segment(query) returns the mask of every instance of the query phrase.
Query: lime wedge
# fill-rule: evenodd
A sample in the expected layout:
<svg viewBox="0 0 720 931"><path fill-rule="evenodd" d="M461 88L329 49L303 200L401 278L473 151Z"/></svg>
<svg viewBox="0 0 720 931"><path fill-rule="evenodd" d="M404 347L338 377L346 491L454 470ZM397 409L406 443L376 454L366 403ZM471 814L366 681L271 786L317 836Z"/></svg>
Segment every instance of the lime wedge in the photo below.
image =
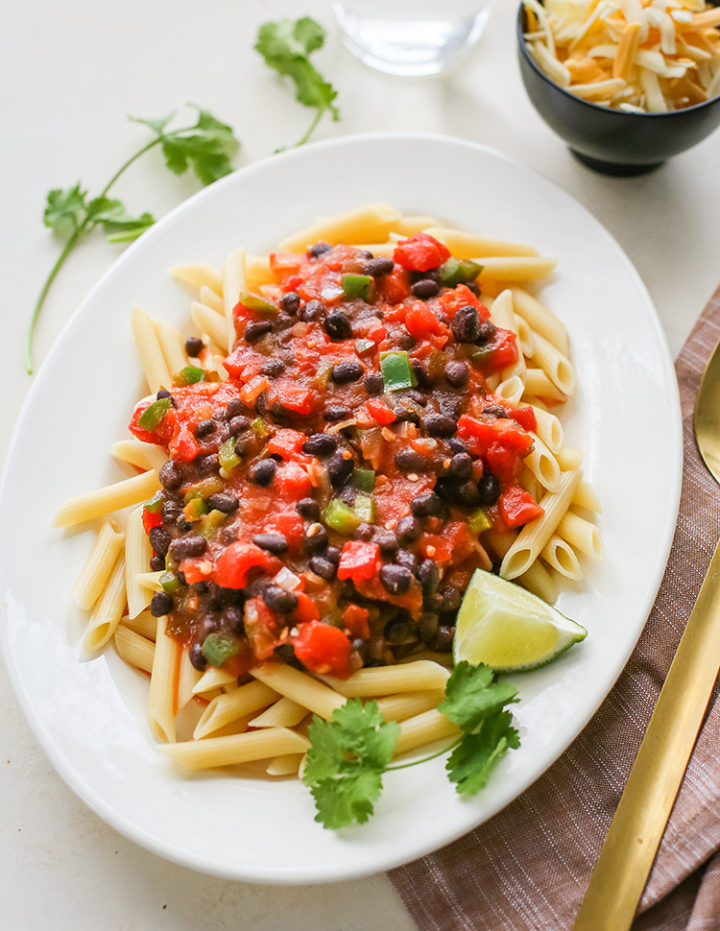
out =
<svg viewBox="0 0 720 931"><path fill-rule="evenodd" d="M453 649L455 663L465 660L473 664L485 663L497 672L515 672L531 670L551 662L577 642L583 640L588 633L585 629L525 589L492 573L478 569L473 575L458 614Z"/></svg>

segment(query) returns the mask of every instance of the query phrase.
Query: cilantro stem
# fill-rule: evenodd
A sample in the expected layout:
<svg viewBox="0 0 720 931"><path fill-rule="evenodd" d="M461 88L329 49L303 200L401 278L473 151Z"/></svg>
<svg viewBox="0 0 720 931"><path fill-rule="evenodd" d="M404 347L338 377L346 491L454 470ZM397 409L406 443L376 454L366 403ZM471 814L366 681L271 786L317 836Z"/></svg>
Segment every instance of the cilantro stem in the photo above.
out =
<svg viewBox="0 0 720 931"><path fill-rule="evenodd" d="M305 134L295 143L294 147L298 147L304 144L309 140L322 118L325 112L325 108L323 107L318 108L314 118Z"/></svg>
<svg viewBox="0 0 720 931"><path fill-rule="evenodd" d="M51 287L60 271L68 258L83 237L93 227L92 218L88 215L76 228L71 235L50 271L42 286L27 329L24 350L24 362L27 375L33 375L32 347L37 323ZM114 173L101 192L100 198L105 197L120 178L135 162L153 148L166 140L196 129L191 125L165 133L163 132L142 147L123 163L121 167Z"/></svg>
<svg viewBox="0 0 720 931"><path fill-rule="evenodd" d="M400 770L424 763L436 758L444 755L455 748L460 742L463 737L459 737L447 746L433 753L416 760L405 763L389 765L386 770L387 772Z"/></svg>

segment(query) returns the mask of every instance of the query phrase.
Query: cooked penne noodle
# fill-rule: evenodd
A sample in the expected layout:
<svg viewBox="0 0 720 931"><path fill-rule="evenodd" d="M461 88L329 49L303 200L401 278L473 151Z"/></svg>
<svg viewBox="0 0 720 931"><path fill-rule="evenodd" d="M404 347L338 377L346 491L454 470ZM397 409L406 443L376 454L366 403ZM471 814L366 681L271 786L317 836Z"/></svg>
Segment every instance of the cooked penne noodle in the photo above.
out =
<svg viewBox="0 0 720 931"><path fill-rule="evenodd" d="M517 577L516 581L522 585L532 593L536 595L549 604L554 604L558 596L558 588L553 575L547 569L538 559L524 573Z"/></svg>
<svg viewBox="0 0 720 931"><path fill-rule="evenodd" d="M264 256L250 255L246 255L244 261L244 268L245 286L248 291L255 292L259 291L263 285L274 284L274 279L268 258Z"/></svg>
<svg viewBox="0 0 720 931"><path fill-rule="evenodd" d="M132 510L127 523L125 541L125 567L128 613L131 619L149 606L152 596L151 591L138 582L137 576L143 573L150 562L153 552L143 525L143 510L142 506Z"/></svg>
<svg viewBox="0 0 720 931"><path fill-rule="evenodd" d="M515 312L527 322L535 333L539 334L554 345L564 355L569 355L569 341L566 327L560 320L548 311L542 303L525 290L517 287L512 287L512 293Z"/></svg>
<svg viewBox="0 0 720 931"><path fill-rule="evenodd" d="M582 465L584 456L581 450L564 447L557 452L557 460L562 470L567 471L579 469Z"/></svg>
<svg viewBox="0 0 720 931"><path fill-rule="evenodd" d="M177 689L177 699L176 704L178 713L194 698L193 689L199 680L202 674L191 664L189 649L186 648L181 651L180 658Z"/></svg>
<svg viewBox="0 0 720 931"><path fill-rule="evenodd" d="M304 754L300 753L296 754L291 753L271 759L266 766L266 773L270 776L280 777L285 776L298 775L301 764L304 758Z"/></svg>
<svg viewBox="0 0 720 931"><path fill-rule="evenodd" d="M163 574L163 571L155 571L153 572L141 572L136 574L135 581L143 588L153 592L161 590L162 586L160 579Z"/></svg>
<svg viewBox="0 0 720 931"><path fill-rule="evenodd" d="M184 341L178 329L166 321L155 319L153 325L169 372L171 376L180 371L187 365L187 357L184 350Z"/></svg>
<svg viewBox="0 0 720 931"><path fill-rule="evenodd" d="M148 708L148 717L151 730L158 741L174 743L176 739L175 720L177 709L177 682L180 657L182 648L178 642L166 633L167 618L161 616L158 620L157 635L152 668Z"/></svg>
<svg viewBox="0 0 720 931"><path fill-rule="evenodd" d="M382 697L377 700L378 707L385 719L400 722L436 707L444 696L444 690L431 690L433 691L400 693L394 695Z"/></svg>
<svg viewBox="0 0 720 931"><path fill-rule="evenodd" d="M55 528L64 528L86 522L148 499L159 489L160 484L157 472L147 471L139 475L66 500L59 509L53 522Z"/></svg>
<svg viewBox="0 0 720 931"><path fill-rule="evenodd" d="M533 356L535 343L533 331L527 322L523 318L516 315L516 328L518 344L525 361ZM522 370L524 372L526 368L526 363Z"/></svg>
<svg viewBox="0 0 720 931"><path fill-rule="evenodd" d="M524 391L524 385L521 377L517 375L505 378L498 384L493 393L515 407L519 405Z"/></svg>
<svg viewBox="0 0 720 931"><path fill-rule="evenodd" d="M582 481L574 494L572 502L573 506L596 513L601 513L602 507L595 491L590 483Z"/></svg>
<svg viewBox="0 0 720 931"><path fill-rule="evenodd" d="M549 276L557 265L556 260L543 257L516 256L506 257L482 256L484 257L473 257L474 261L481 265L482 269L477 279L481 284L486 281L501 281L506 283L527 282L540 280Z"/></svg>
<svg viewBox="0 0 720 931"><path fill-rule="evenodd" d="M547 376L564 396L572 395L575 385L574 373L568 358L563 354L551 343L539 334L535 334L532 360Z"/></svg>
<svg viewBox="0 0 720 931"><path fill-rule="evenodd" d="M153 469L158 472L167 460L167 452L161 447L156 445L142 444L135 440L122 440L113 444L112 451L115 457L136 467L143 470Z"/></svg>
<svg viewBox="0 0 720 931"><path fill-rule="evenodd" d="M473 234L448 228L433 226L423 230L445 244L455 258L462 259L471 259L479 255L493 257L532 256L539 256L538 250L530 246Z"/></svg>
<svg viewBox="0 0 720 931"><path fill-rule="evenodd" d="M214 690L219 689L232 684L237 684L237 677L223 670L210 666L202 675L198 682L192 689L194 695L203 695Z"/></svg>
<svg viewBox="0 0 720 931"><path fill-rule="evenodd" d="M193 734L193 739L200 739L238 719L267 706L278 698L278 693L271 688L259 681L253 681L245 685L239 687L232 692L215 697L208 705L197 724Z"/></svg>
<svg viewBox="0 0 720 931"><path fill-rule="evenodd" d="M278 693L286 696L323 718L330 719L334 710L345 703L345 697L307 674L289 666L278 663L266 663L250 670L251 675L263 682Z"/></svg>
<svg viewBox="0 0 720 931"><path fill-rule="evenodd" d="M116 651L124 662L145 672L152 673L155 649L155 643L123 624L119 624L115 631L113 640Z"/></svg>
<svg viewBox="0 0 720 931"><path fill-rule="evenodd" d="M553 534L543 548L541 554L544 561L553 569L564 577L576 581L580 580L583 574L578 557L571 546L557 534Z"/></svg>
<svg viewBox="0 0 720 931"><path fill-rule="evenodd" d="M372 253L374 257L391 257L397 244L397 239L392 239L394 240L382 243L368 243L358 244L357 248L367 251ZM403 238L402 236L398 236L399 240Z"/></svg>
<svg viewBox="0 0 720 931"><path fill-rule="evenodd" d="M284 696L279 698L270 705L259 715L249 721L249 726L256 727L269 727L274 726L293 727L299 724L307 714L307 708Z"/></svg>
<svg viewBox="0 0 720 931"><path fill-rule="evenodd" d="M545 513L524 526L503 559L500 569L500 576L511 580L526 572L538 556L567 510L583 475L578 471L562 473L557 492L549 492L542 497L540 504Z"/></svg>
<svg viewBox="0 0 720 931"><path fill-rule="evenodd" d="M600 533L597 527L572 511L568 511L558 525L557 533L575 549L595 560L600 560L603 555L603 546Z"/></svg>
<svg viewBox="0 0 720 931"><path fill-rule="evenodd" d="M564 434L562 424L556 416L541 408L534 404L533 409L536 419L537 427L536 434L553 453L557 454L562 447Z"/></svg>
<svg viewBox="0 0 720 931"><path fill-rule="evenodd" d="M225 326L225 337L223 341L215 339L219 346L229 348L235 343L236 334L233 311L239 299L240 292L246 290L245 275L245 248L237 248L228 255L224 263L222 272Z"/></svg>
<svg viewBox="0 0 720 931"><path fill-rule="evenodd" d="M225 309L224 302L221 293L217 293L212 289L206 286L202 286L199 290L198 295L198 301L219 313L224 315Z"/></svg>
<svg viewBox="0 0 720 931"><path fill-rule="evenodd" d="M406 215L398 218L393 225L393 231L401 236L408 237L418 233L422 231L429 232L431 227L437 227L438 222L435 218L428 216L418 216Z"/></svg>
<svg viewBox="0 0 720 931"><path fill-rule="evenodd" d="M383 204L373 204L347 212L335 217L319 219L316 223L286 238L279 243L277 251L284 252L304 252L307 248L320 241L328 242L332 245L340 243L354 244L375 241L382 242L393 228L395 223L401 219L401 214L393 208Z"/></svg>
<svg viewBox="0 0 720 931"><path fill-rule="evenodd" d="M435 663L427 661L418 661L405 664L401 667L395 666L367 667L358 670L350 678L342 680L329 676L324 676L323 681L329 684L338 693L347 697L368 697L414 691L444 689L448 676L447 669Z"/></svg>
<svg viewBox="0 0 720 931"><path fill-rule="evenodd" d="M561 467L553 454L537 434L531 432L534 441L532 451L524 458L524 464L534 475L542 487L550 491L556 491L559 486Z"/></svg>
<svg viewBox="0 0 720 931"><path fill-rule="evenodd" d="M153 616L149 610L145 610L132 619L127 616L122 618L122 624L131 630L154 642L156 638L157 630L157 618Z"/></svg>
<svg viewBox="0 0 720 931"><path fill-rule="evenodd" d="M96 537L90 553L73 587L71 594L75 603L84 610L89 611L101 595L107 585L118 557L122 551L124 542L124 533L118 532L110 521L106 520L101 527Z"/></svg>
<svg viewBox="0 0 720 931"><path fill-rule="evenodd" d="M548 401L563 402L567 401L567 396L551 381L543 370L539 368L528 368L525 377L525 395L531 398L540 398Z"/></svg>
<svg viewBox="0 0 720 931"><path fill-rule="evenodd" d="M92 611L83 640L83 652L94 652L103 649L112 637L121 619L126 603L125 578L125 569L123 557L119 556L102 595Z"/></svg>
<svg viewBox="0 0 720 931"><path fill-rule="evenodd" d="M509 289L504 289L493 302L491 310L491 320L496 326L516 332L516 324L513 310L512 295Z"/></svg>
<svg viewBox="0 0 720 931"><path fill-rule="evenodd" d="M221 767L259 760L272 758L286 754L305 753L310 745L308 739L288 728L268 728L229 736L210 738L202 740L163 744L157 748L175 762L191 770Z"/></svg>
<svg viewBox="0 0 720 931"><path fill-rule="evenodd" d="M222 296L222 280L218 271L208 264L190 264L188 265L176 266L170 269L170 273L175 280L198 292L203 286L210 289Z"/></svg>
<svg viewBox="0 0 720 931"><path fill-rule="evenodd" d="M224 316L211 308L194 300L191 305L191 314L193 321L200 331L207 334L214 343L225 353L228 349L227 321Z"/></svg>
<svg viewBox="0 0 720 931"><path fill-rule="evenodd" d="M155 332L152 319L140 306L134 305L131 316L131 326L137 350L150 392L154 394L162 387L170 388L171 378L159 340Z"/></svg>
<svg viewBox="0 0 720 931"><path fill-rule="evenodd" d="M455 738L462 733L461 729L442 713L433 708L420 714L407 719L400 723L400 732L393 756L397 756L414 749L447 738Z"/></svg>

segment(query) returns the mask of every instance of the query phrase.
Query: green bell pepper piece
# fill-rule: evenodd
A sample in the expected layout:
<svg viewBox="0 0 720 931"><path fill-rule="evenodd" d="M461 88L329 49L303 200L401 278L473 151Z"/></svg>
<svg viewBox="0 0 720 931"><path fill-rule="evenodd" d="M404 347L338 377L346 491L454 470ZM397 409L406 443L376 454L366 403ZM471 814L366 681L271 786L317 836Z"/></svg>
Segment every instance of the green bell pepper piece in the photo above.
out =
<svg viewBox="0 0 720 931"><path fill-rule="evenodd" d="M257 312L263 315L275 315L279 313L279 307L260 296L249 292L244 291L239 293L239 302L249 309Z"/></svg>
<svg viewBox="0 0 720 931"><path fill-rule="evenodd" d="M354 274L344 274L342 280L343 296L348 299L359 299L368 300L373 283L373 279L370 275Z"/></svg>
<svg viewBox="0 0 720 931"><path fill-rule="evenodd" d="M377 516L377 512L375 500L371 497L363 494L358 494L355 499L354 506L355 514L364 522L371 523L375 523Z"/></svg>
<svg viewBox="0 0 720 931"><path fill-rule="evenodd" d="M162 492L158 490L143 506L144 510L154 514L160 513L165 499Z"/></svg>
<svg viewBox="0 0 720 931"><path fill-rule="evenodd" d="M219 463L226 473L230 473L234 468L240 464L240 458L235 451L235 438L231 437L221 444L218 453Z"/></svg>
<svg viewBox="0 0 720 931"><path fill-rule="evenodd" d="M459 260L451 256L440 268L440 282L443 286L452 287L464 282L475 280L482 270L482 266L479 264L470 260Z"/></svg>
<svg viewBox="0 0 720 931"><path fill-rule="evenodd" d="M261 417L257 417L250 424L251 428L259 438L264 439L269 435L266 423Z"/></svg>
<svg viewBox="0 0 720 931"><path fill-rule="evenodd" d="M185 520L191 523L200 519L202 515L207 513L208 509L207 505L202 498L193 498L184 508L184 514Z"/></svg>
<svg viewBox="0 0 720 931"><path fill-rule="evenodd" d="M181 586L180 580L175 572L171 571L164 571L160 577L160 583L164 591L169 594L174 594L178 592Z"/></svg>
<svg viewBox="0 0 720 931"><path fill-rule="evenodd" d="M375 484L375 478L376 474L374 470L361 468L354 468L352 482L355 488L361 491L368 492L373 491Z"/></svg>
<svg viewBox="0 0 720 931"><path fill-rule="evenodd" d="M470 530L477 535L489 529L492 525L490 519L483 508L477 510L472 514L470 516L467 523Z"/></svg>
<svg viewBox="0 0 720 931"><path fill-rule="evenodd" d="M380 354L380 365L385 391L395 391L417 386L417 380L412 370L407 351L387 351Z"/></svg>
<svg viewBox="0 0 720 931"><path fill-rule="evenodd" d="M206 374L205 370L197 366L188 365L182 369L174 377L174 381L180 385L189 385L198 383L206 380Z"/></svg>
<svg viewBox="0 0 720 931"><path fill-rule="evenodd" d="M209 664L217 668L222 667L226 660L238 653L240 649L240 644L237 638L229 634L219 633L211 633L205 639L202 646L202 653Z"/></svg>
<svg viewBox="0 0 720 931"><path fill-rule="evenodd" d="M361 518L355 513L355 511L339 499L332 499L322 513L322 519L327 526L344 536L350 536L361 522Z"/></svg>
<svg viewBox="0 0 720 931"><path fill-rule="evenodd" d="M372 340L361 338L356 341L356 346L357 352L361 355L369 351L374 348L375 344Z"/></svg>
<svg viewBox="0 0 720 931"><path fill-rule="evenodd" d="M138 426L142 429L148 432L154 432L162 421L169 410L172 406L172 401L170 397L154 400L143 412L138 420Z"/></svg>

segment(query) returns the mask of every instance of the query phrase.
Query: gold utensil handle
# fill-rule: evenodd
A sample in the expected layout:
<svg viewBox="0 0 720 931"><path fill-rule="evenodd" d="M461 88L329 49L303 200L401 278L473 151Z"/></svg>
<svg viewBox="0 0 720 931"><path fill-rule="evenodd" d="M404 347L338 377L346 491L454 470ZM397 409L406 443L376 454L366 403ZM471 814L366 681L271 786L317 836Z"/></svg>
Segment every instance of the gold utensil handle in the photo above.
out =
<svg viewBox="0 0 720 931"><path fill-rule="evenodd" d="M625 931L630 927L698 734L720 665L720 546L718 542L699 594L661 692L597 862L574 926L574 931Z"/></svg>

